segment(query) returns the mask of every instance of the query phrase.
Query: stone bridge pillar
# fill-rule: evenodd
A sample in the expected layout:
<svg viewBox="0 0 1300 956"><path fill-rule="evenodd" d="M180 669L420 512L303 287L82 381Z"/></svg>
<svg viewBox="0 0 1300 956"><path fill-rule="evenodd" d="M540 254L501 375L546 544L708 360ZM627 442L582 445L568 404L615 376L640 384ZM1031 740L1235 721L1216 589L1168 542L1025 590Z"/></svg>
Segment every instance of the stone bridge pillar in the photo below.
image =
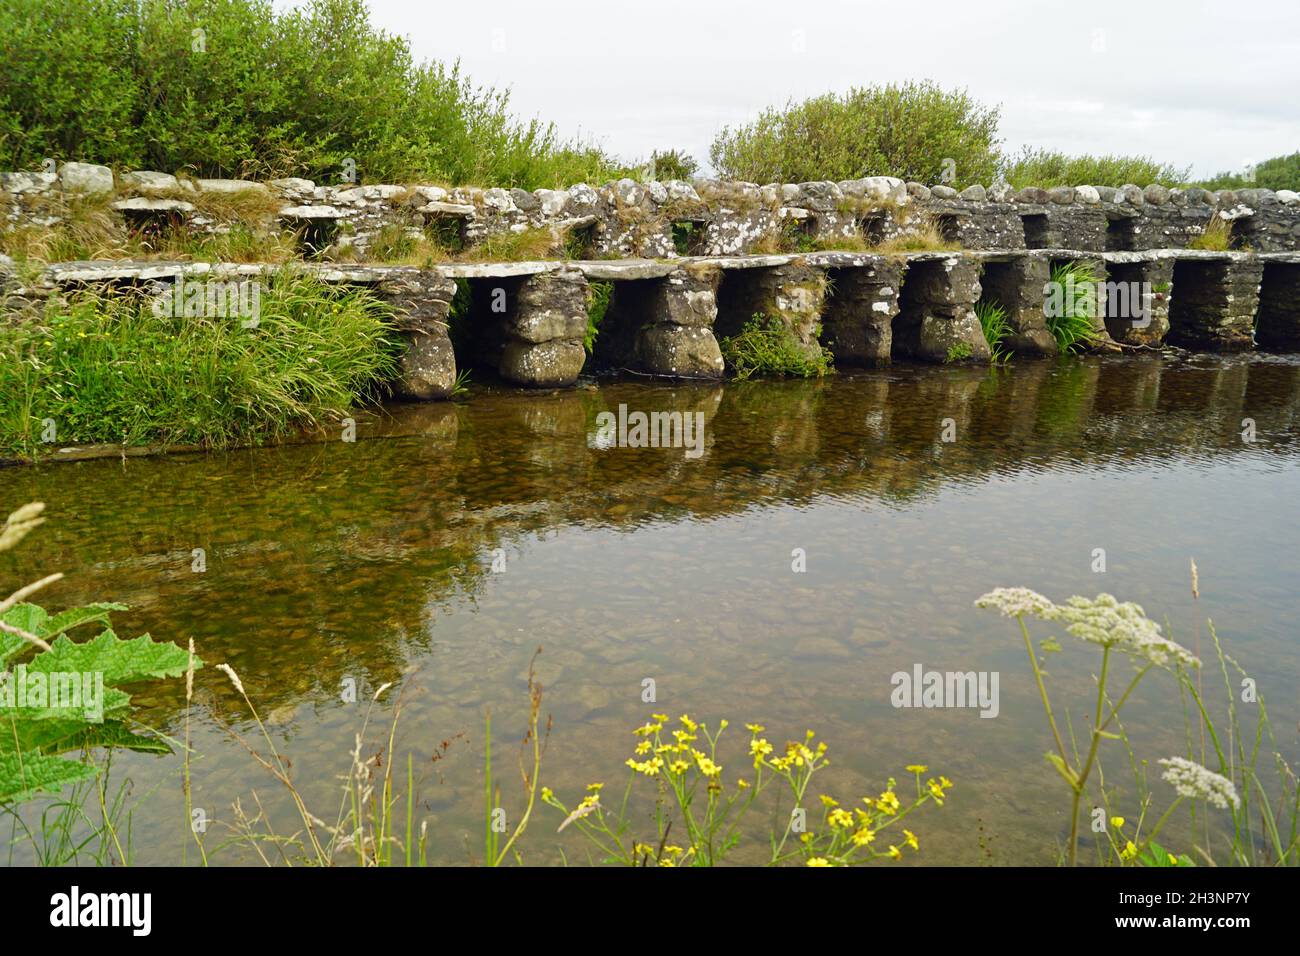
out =
<svg viewBox="0 0 1300 956"><path fill-rule="evenodd" d="M1170 323L1169 342L1174 345L1219 351L1242 350L1252 348L1254 318L1259 305L1264 263L1256 258L1177 258L1173 268L1173 286L1177 290L1170 303L1169 319Z"/></svg>
<svg viewBox="0 0 1300 956"><path fill-rule="evenodd" d="M573 384L582 370L586 357L584 338L587 326L588 284L581 271L566 268L559 271L542 273L526 277L513 292L502 322L502 344L498 361L498 372L506 380L526 386L551 387Z"/></svg>
<svg viewBox="0 0 1300 956"><path fill-rule="evenodd" d="M937 363L960 361L989 361L991 354L973 307L980 296L980 264L975 258L952 256L911 259L904 279L899 313L893 322L894 355Z"/></svg>
<svg viewBox="0 0 1300 956"><path fill-rule="evenodd" d="M638 325L633 350L635 364L645 371L658 375L686 378L722 378L724 363L713 329L717 314L716 292L719 279L718 272L680 269L654 284L646 303L648 321Z"/></svg>
<svg viewBox="0 0 1300 956"><path fill-rule="evenodd" d="M399 372L393 388L399 397L415 400L445 399L451 395L457 372L452 346L448 333L447 317L456 288L454 280L433 272L411 269L388 274L378 285L378 294L398 310L394 325L408 346L399 359Z"/></svg>
<svg viewBox="0 0 1300 956"><path fill-rule="evenodd" d="M715 327L719 336L735 335L753 316L760 314L779 320L791 331L804 349L811 353L820 355L821 347L819 337L822 310L828 283L823 270L796 261L773 266L724 269L717 295L718 318Z"/></svg>
<svg viewBox="0 0 1300 956"><path fill-rule="evenodd" d="M1136 254L1132 256L1113 256L1108 258L1108 292L1104 312L1106 330L1114 341L1127 345L1159 347L1170 329L1169 311L1173 288L1174 261L1168 257L1151 258Z"/></svg>
<svg viewBox="0 0 1300 956"><path fill-rule="evenodd" d="M876 367L890 363L892 343L892 321L898 312L903 263L880 255L861 264L830 270L831 294L824 311L822 340L831 351L837 365Z"/></svg>
<svg viewBox="0 0 1300 956"><path fill-rule="evenodd" d="M1001 259L990 258L984 262L980 283L983 297L1005 308L1009 332L1001 344L1012 353L1023 355L1051 355L1056 353L1058 345L1047 326L1044 306L1045 290L1050 279L1050 266L1048 258L1042 255L1027 254Z"/></svg>

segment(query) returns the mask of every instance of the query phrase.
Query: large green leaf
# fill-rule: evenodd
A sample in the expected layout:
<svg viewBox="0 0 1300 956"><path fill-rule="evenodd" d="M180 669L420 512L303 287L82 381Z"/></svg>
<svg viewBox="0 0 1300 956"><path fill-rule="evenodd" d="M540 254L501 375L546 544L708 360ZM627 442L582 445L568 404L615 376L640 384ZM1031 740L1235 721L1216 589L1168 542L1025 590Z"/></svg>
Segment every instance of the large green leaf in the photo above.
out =
<svg viewBox="0 0 1300 956"><path fill-rule="evenodd" d="M186 650L172 643L156 642L147 634L130 640L121 640L110 628L89 642L75 643L65 635L59 637L52 643L50 651L38 654L28 665L28 671L57 672L102 673L104 685L111 686L143 680L183 676L189 665L189 656ZM202 662L195 658L195 668L201 667Z"/></svg>
<svg viewBox="0 0 1300 956"><path fill-rule="evenodd" d="M115 603L102 602L65 610L51 617L41 606L28 603L19 604L9 610L3 618L6 623L20 628L48 642L69 630L87 623L99 622L108 627L110 611L127 610L127 606ZM0 666L23 650L33 647L21 637L7 633L0 633Z"/></svg>
<svg viewBox="0 0 1300 956"><path fill-rule="evenodd" d="M94 766L30 752L29 753L0 755L0 802L25 800L40 792L58 793L65 785L93 778L98 772Z"/></svg>
<svg viewBox="0 0 1300 956"><path fill-rule="evenodd" d="M36 721L70 719L97 724L129 709L130 695L116 688L104 687L102 700L97 709L98 715L92 717L87 711L88 702L83 698L78 706L49 706L58 703L48 694L45 707L35 707L30 699L20 707L16 688L13 706L0 702L0 727L9 724L11 714L14 719ZM16 675L8 675L0 680L16 680Z"/></svg>
<svg viewBox="0 0 1300 956"><path fill-rule="evenodd" d="M171 748L161 738L134 733L122 720L112 720L99 724L89 724L80 719L19 720L11 723L0 717L0 756L12 755L16 748L24 753L35 752L50 755L79 751L91 747L119 747L139 752L164 754L171 752Z"/></svg>

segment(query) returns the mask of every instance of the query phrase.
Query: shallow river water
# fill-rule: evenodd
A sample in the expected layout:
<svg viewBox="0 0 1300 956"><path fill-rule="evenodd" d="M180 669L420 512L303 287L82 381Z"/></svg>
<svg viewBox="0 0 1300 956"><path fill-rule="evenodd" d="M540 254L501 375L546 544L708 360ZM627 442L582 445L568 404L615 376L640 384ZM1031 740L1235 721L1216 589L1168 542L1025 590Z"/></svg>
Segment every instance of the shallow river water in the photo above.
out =
<svg viewBox="0 0 1300 956"><path fill-rule="evenodd" d="M148 459L105 460L0 471L0 505L47 501L50 522L0 561L4 587L60 569L68 576L42 596L51 609L98 599L126 602L117 633L196 642L202 658L236 668L316 814L332 818L365 706L341 699L347 678L366 692L395 683L371 719L366 752L377 749L399 690L402 710L393 760L412 754L435 861L465 862L482 847L482 721L489 706L504 806L518 812L517 743L525 727L527 668L536 648L550 730L541 781L572 802L592 780L622 784L637 727L654 711L732 723L722 761L727 780L746 772L743 723L758 720L778 742L815 729L831 746L826 788L848 802L919 761L956 782L947 806L918 817L923 863L1054 863L1067 826L1063 785L1041 757L1050 744L1018 630L971 602L993 586L1024 584L1055 598L1106 591L1141 604L1187 646L1209 643L1203 620L1212 617L1229 651L1260 679L1285 756L1297 764L1297 504L1300 500L1300 358L1167 356L1021 362L1004 369L902 367L805 382L679 386L616 382L547 394L479 390L463 403L391 408L385 438ZM226 728L266 751L230 683L210 665L196 675L194 801L211 818L212 847L227 838L237 797L248 810L256 791L279 833L296 828L283 792ZM138 863L179 863L187 843L178 756L117 755L112 778L133 785L133 852ZM891 674L915 667L999 672L999 714L986 720L973 709L911 710L891 706ZM619 407L703 413L704 449L611 447L598 433L597 414ZM1153 677L1128 711L1127 729L1144 757L1181 753L1182 711L1171 680ZM1096 655L1065 637L1051 677L1081 728ZM522 844L527 863L582 859L581 843L542 807ZM183 680L135 689L141 721L176 737L183 733ZM5 825L0 859L26 858ZM255 862L245 848L217 852L214 862ZM1200 569L1200 601L1190 597L1189 559ZM207 570L194 571L194 549L204 549ZM658 701L641 699L650 678Z"/></svg>

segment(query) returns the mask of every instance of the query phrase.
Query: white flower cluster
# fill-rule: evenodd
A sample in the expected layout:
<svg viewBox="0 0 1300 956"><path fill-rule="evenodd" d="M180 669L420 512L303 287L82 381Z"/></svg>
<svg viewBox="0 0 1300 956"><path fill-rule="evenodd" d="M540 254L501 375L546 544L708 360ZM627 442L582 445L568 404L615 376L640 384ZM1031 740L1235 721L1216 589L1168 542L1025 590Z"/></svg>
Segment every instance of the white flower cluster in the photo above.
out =
<svg viewBox="0 0 1300 956"><path fill-rule="evenodd" d="M1140 606L1131 602L1119 602L1110 594L1101 594L1093 599L1074 596L1064 605L1055 604L1045 597L1027 588L999 588L980 597L975 603L977 607L997 609L1007 617L1031 616L1047 621L1059 622L1075 637L1165 666L1172 660L1187 667L1199 667L1201 662L1187 649L1162 635L1160 626L1148 618Z"/></svg>
<svg viewBox="0 0 1300 956"><path fill-rule="evenodd" d="M1062 622L1069 633L1081 639L1107 647L1111 647L1133 656L1145 658L1155 664L1165 666L1172 659L1185 666L1200 667L1200 661L1187 649L1163 636L1159 625L1147 618L1142 608L1133 602L1120 602L1108 594L1100 594L1094 599L1071 597L1067 604L1056 609L1053 619Z"/></svg>
<svg viewBox="0 0 1300 956"><path fill-rule="evenodd" d="M1167 768L1162 775L1163 779L1171 785L1180 796L1195 799L1204 799L1219 809L1227 809L1229 803L1235 809L1240 806L1240 799L1233 782L1196 762L1181 757L1161 758L1159 763Z"/></svg>
<svg viewBox="0 0 1300 956"><path fill-rule="evenodd" d="M1004 616L1015 617L1027 614L1031 616L1047 619L1051 613L1055 611L1055 605L1043 595L1024 587L998 588L976 599L975 606L982 608L993 608L999 610Z"/></svg>

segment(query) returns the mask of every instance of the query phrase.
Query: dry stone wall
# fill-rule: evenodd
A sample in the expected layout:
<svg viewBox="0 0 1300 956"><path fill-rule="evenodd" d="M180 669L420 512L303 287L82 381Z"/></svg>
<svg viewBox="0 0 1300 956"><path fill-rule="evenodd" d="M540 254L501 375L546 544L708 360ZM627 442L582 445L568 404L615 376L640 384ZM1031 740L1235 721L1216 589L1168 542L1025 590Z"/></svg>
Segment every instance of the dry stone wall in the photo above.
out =
<svg viewBox="0 0 1300 956"><path fill-rule="evenodd" d="M300 235L304 251L365 259L381 232L436 239L449 248L471 247L492 237L545 229L554 235L554 251L566 250L572 258L671 258L681 256L730 256L793 249L832 248L856 240L872 246L932 225L948 240L969 249L1061 248L1090 251L1134 251L1188 247L1216 217L1226 223L1233 246L1265 252L1300 250L1300 195L1290 191L1173 189L1158 186L1024 188L972 186L962 191L879 176L836 182L764 185L717 181L640 183L627 178L598 187L580 183L567 189L516 189L383 184L322 184L295 178L259 182L217 179L184 179L151 170L116 174L106 167L67 162L59 172L0 172L0 222L6 227L56 224L65 214L59 203L72 197L99 197L126 228L185 228L202 234L227 231L233 223L212 212L210 199L252 194L266 199L258 228L291 230Z"/></svg>

